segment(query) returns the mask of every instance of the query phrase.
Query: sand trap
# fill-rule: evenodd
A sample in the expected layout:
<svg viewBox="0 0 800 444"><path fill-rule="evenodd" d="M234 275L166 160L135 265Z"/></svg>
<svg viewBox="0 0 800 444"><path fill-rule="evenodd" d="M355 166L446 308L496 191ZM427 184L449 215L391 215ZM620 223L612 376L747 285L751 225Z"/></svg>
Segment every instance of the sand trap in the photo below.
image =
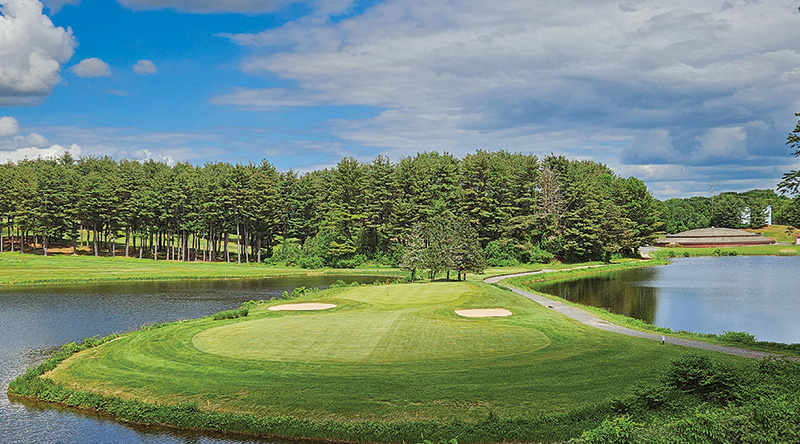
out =
<svg viewBox="0 0 800 444"><path fill-rule="evenodd" d="M463 317L503 317L512 315L511 311L504 309L466 309L464 310L455 310L456 314L457 314Z"/></svg>
<svg viewBox="0 0 800 444"><path fill-rule="evenodd" d="M269 311L302 311L325 310L334 308L338 305L333 304L315 303L297 303L295 304L286 304L273 306L268 308Z"/></svg>

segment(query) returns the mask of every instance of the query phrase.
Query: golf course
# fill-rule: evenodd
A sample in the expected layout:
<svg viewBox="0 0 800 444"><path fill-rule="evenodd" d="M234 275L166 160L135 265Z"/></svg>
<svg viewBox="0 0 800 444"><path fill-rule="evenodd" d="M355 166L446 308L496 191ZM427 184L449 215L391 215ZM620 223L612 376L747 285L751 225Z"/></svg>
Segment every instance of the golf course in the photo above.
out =
<svg viewBox="0 0 800 444"><path fill-rule="evenodd" d="M654 370L687 353L683 348L607 332L585 326L515 294L487 284L455 282L338 287L287 301L271 301L251 308L247 317L227 320L197 319L133 332L73 355L44 375L74 393L63 403L80 405L78 393L92 392L113 399L142 401L154 405L191 405L196 411L276 418L294 418L318 424L296 432L276 428L244 431L271 435L341 439L353 438L335 431L343 424L372 422L397 424L458 421L477 422L489 417L530 419L564 415L628 393L635 385L656 382L661 374ZM526 431L526 438L548 439L578 435L588 425L575 422L569 426ZM511 316L465 317L455 312L470 309L504 309ZM737 362L742 359L709 353L716 361ZM291 310L295 303L303 310Z"/></svg>

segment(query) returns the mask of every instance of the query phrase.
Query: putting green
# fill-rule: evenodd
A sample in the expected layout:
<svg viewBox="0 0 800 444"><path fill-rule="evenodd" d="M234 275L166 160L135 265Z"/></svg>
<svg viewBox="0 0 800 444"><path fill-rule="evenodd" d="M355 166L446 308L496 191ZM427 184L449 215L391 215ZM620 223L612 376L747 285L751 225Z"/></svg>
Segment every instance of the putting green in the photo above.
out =
<svg viewBox="0 0 800 444"><path fill-rule="evenodd" d="M244 322L206 330L193 337L192 344L201 351L231 358L305 362L312 363L341 362L383 363L466 358L498 357L535 351L547 346L550 340L540 331L530 328L493 325L491 321L483 322L456 319L428 310L391 309L384 311L374 311L369 309L330 313L323 315L302 315L268 318Z"/></svg>

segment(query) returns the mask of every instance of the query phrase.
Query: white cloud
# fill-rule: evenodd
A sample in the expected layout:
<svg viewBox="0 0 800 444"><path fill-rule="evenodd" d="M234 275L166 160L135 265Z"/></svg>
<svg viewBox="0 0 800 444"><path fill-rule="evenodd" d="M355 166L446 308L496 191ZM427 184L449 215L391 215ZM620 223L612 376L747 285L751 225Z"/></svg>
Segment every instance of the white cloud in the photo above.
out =
<svg viewBox="0 0 800 444"><path fill-rule="evenodd" d="M69 5L76 5L80 4L80 0L43 0L43 4L49 11L51 15L58 13L64 6Z"/></svg>
<svg viewBox="0 0 800 444"><path fill-rule="evenodd" d="M212 99L213 104L241 106L245 108L257 110L270 110L283 107L299 107L321 105L325 103L318 98L301 91L297 93L282 89L258 89L236 88L230 93L218 96Z"/></svg>
<svg viewBox="0 0 800 444"><path fill-rule="evenodd" d="M721 127L711 129L701 136L697 137L700 147L697 154L702 158L740 160L748 160L749 157L746 152L746 144L747 134L739 127Z"/></svg>
<svg viewBox="0 0 800 444"><path fill-rule="evenodd" d="M60 80L59 72L62 64L66 63L71 57L77 44L72 34L72 30L54 26L50 19L42 13L42 4L35 0L5 0L0 7L0 71L0 106L32 105L40 103Z"/></svg>
<svg viewBox="0 0 800 444"><path fill-rule="evenodd" d="M155 64L150 60L142 59L144 60L138 60L133 67L134 73L141 75L153 74L157 73L157 69Z"/></svg>
<svg viewBox="0 0 800 444"><path fill-rule="evenodd" d="M88 58L83 60L79 63L71 67L72 72L79 77L86 78L107 77L111 76L111 70L109 65L99 58Z"/></svg>
<svg viewBox="0 0 800 444"><path fill-rule="evenodd" d="M42 147L47 146L48 142L47 138L40 134L35 132L30 134L23 139L25 143L29 144L35 147Z"/></svg>
<svg viewBox="0 0 800 444"><path fill-rule="evenodd" d="M80 146L74 143L67 146L56 144L51 144L46 137L39 133L35 132L31 132L26 135L20 134L20 130L17 120L11 117L0 117L0 162L12 161L15 162L26 159L58 157L66 152L70 152L74 156L79 156L82 152Z"/></svg>
<svg viewBox="0 0 800 444"><path fill-rule="evenodd" d="M18 123L16 119L12 117L5 116L0 118L0 137L16 136L19 132L19 127Z"/></svg>
<svg viewBox="0 0 800 444"><path fill-rule="evenodd" d="M133 10L147 10L170 9L181 12L198 13L223 13L227 12L242 13L263 13L272 12L293 3L291 0L227 0L223 1L217 0L119 0L119 3Z"/></svg>
<svg viewBox="0 0 800 444"><path fill-rule="evenodd" d="M360 15L336 22L312 15L260 33L227 35L235 43L252 47L252 54L241 62L242 71L256 75L277 76L297 86L291 89L234 89L213 99L213 103L257 110L325 105L362 106L374 111L366 118L330 121L331 129L342 141L395 154L412 154L421 149L444 149L461 152L477 148L503 148L544 154L554 151L624 166L622 162L649 164L683 163L698 168L728 162L730 157L764 166L763 173L790 160L777 158L785 137L784 117L795 112L792 101L800 95L800 37L796 6L780 2L737 2L722 8L719 3L678 0L666 4L653 0L630 3L569 0L555 4L543 2L449 0L433 3L408 0L385 0Z"/></svg>
<svg viewBox="0 0 800 444"><path fill-rule="evenodd" d="M0 161L5 162L9 161L16 162L27 159L32 160L39 158L57 158L68 152L74 157L79 157L81 154L81 146L73 144L69 147L64 147L60 145L54 145L44 148L30 147L20 148L8 151L0 150Z"/></svg>

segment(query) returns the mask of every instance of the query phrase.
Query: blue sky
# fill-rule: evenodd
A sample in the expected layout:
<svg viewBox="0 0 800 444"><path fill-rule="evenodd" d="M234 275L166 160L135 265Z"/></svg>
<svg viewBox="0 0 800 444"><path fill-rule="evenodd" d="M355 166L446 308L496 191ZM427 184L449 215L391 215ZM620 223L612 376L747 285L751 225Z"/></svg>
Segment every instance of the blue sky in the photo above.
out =
<svg viewBox="0 0 800 444"><path fill-rule="evenodd" d="M707 195L712 180L717 191L773 188L783 172L800 167L784 142L800 111L800 18L796 4L781 1L727 0L721 1L625 2L468 0L429 2L394 0L364 2L345 0L48 0L0 0L0 161L63 153L202 163L210 161L248 162L266 158L280 169L306 170L330 166L346 155L366 162L383 153L394 160L426 150L447 151L459 156L481 149L560 154L604 162L621 175L641 177L658 198Z"/></svg>

